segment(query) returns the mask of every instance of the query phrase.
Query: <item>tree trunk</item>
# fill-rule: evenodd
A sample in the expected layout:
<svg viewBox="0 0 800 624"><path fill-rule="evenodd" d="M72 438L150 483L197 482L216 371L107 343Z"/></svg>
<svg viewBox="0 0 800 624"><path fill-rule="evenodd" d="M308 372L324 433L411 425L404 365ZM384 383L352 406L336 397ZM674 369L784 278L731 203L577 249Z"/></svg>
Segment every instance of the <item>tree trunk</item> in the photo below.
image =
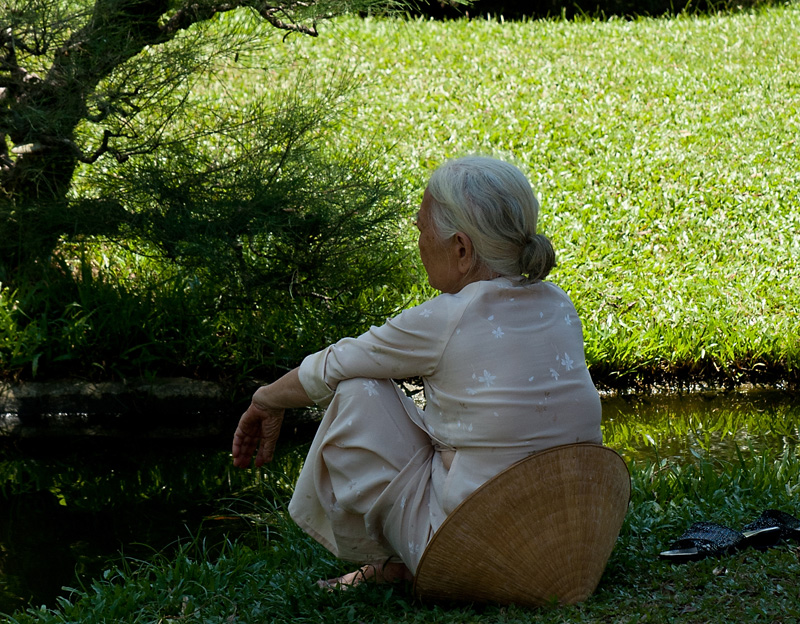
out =
<svg viewBox="0 0 800 624"><path fill-rule="evenodd" d="M316 0L187 0L177 5L169 0L95 0L91 12L69 14L47 10L47 3L19 1L13 8L0 14L0 279L21 264L47 259L63 235L112 234L132 216L115 201L82 201L79 205L68 198L73 178L80 163L93 163L106 153L121 161L141 147L126 144L128 137L114 134L107 123L98 145L81 145L76 131L83 122L102 125L113 115L120 126L125 126L127 113L136 114L140 87L145 90L151 75L131 69L138 82L125 93L116 92L100 97L97 86L148 46L161 45L196 23L211 19L217 14L248 6L276 28L316 36L313 18L306 22L294 20L296 10L303 14L316 4ZM20 57L39 65L48 58L51 66L40 77L20 65ZM328 4L323 2L319 17L327 17ZM351 9L351 2L341 2L339 12ZM157 140L151 140L144 148L157 149ZM181 79L180 60L175 61L179 70L176 85Z"/></svg>
<svg viewBox="0 0 800 624"><path fill-rule="evenodd" d="M0 237L3 261L24 264L50 254L62 234L78 232L84 224L88 233L109 233L114 231L125 217L124 210L109 210L98 219L85 219L86 215L71 215L67 197L76 168L81 161L93 162L105 149L94 154L85 154L75 142L75 129L88 117L87 102L99 83L115 69L139 53L147 45L159 42L163 37L157 21L168 8L167 0L98 0L90 17L55 54L51 67L42 79L19 68L13 75L16 79L8 84L4 96L7 109L3 116L12 120L4 129L15 147L12 152L17 158L0 170L2 197L0 201Z"/></svg>

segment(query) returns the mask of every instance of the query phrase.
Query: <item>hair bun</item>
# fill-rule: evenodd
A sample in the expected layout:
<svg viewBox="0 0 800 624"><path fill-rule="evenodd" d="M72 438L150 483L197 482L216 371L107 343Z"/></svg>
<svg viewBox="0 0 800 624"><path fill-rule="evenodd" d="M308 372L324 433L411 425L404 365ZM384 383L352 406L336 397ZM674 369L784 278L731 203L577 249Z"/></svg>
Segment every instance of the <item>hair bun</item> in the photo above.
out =
<svg viewBox="0 0 800 624"><path fill-rule="evenodd" d="M520 273L527 277L527 281L531 282L544 279L555 265L555 252L549 239L543 235L539 234L534 234L528 237L520 256Z"/></svg>

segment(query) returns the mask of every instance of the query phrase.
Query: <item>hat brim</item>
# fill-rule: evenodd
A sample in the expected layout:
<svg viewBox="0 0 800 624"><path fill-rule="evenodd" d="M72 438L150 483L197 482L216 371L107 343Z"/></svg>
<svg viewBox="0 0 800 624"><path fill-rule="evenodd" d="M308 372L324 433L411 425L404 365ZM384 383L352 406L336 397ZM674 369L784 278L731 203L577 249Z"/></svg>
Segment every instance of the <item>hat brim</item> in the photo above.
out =
<svg viewBox="0 0 800 624"><path fill-rule="evenodd" d="M424 600L512 603L533 606L557 603L572 604L586 599L597 587L617 538L628 507L631 489L630 476L624 460L610 448L595 444L574 444L545 450L516 463L481 486L450 514L431 540L419 562L413 590Z"/></svg>

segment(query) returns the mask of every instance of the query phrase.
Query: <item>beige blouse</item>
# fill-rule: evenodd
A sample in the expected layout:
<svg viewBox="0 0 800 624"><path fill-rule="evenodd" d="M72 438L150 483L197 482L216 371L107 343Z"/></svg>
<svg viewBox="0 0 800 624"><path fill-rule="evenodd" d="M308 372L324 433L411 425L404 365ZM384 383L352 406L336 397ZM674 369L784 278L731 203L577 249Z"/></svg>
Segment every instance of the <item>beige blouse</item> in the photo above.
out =
<svg viewBox="0 0 800 624"><path fill-rule="evenodd" d="M409 417L428 433L435 451L429 484L417 484L432 489L432 531L473 490L503 469L533 452L572 442L601 442L601 403L586 366L581 323L567 294L549 281L520 286L506 278L471 283L456 294L442 294L354 338L346 338L306 358L300 366L300 381L311 398L320 405L328 405L340 381L354 378L397 379L422 376L426 400L425 410L409 410ZM386 445L403 441L387 440Z"/></svg>

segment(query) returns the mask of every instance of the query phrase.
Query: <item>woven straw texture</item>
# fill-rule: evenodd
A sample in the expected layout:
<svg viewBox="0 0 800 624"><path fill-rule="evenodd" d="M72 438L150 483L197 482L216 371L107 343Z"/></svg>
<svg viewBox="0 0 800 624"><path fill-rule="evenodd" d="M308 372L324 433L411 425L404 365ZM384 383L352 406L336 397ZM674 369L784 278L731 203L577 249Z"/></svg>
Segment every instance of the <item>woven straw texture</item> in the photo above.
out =
<svg viewBox="0 0 800 624"><path fill-rule="evenodd" d="M623 459L610 448L592 444L575 444L547 450L520 461L484 484L451 513L432 539L421 559L414 582L415 592L424 600L511 603L529 606L537 606L556 603L571 604L585 600L597 587L618 536L630 499L630 477Z"/></svg>

